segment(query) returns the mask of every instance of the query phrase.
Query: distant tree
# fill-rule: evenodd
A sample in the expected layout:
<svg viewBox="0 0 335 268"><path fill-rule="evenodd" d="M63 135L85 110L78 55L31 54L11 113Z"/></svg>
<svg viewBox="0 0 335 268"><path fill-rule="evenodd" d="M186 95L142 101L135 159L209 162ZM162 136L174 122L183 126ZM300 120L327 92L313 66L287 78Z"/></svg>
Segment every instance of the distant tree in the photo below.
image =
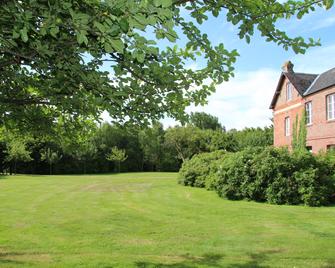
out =
<svg viewBox="0 0 335 268"><path fill-rule="evenodd" d="M156 171L160 171L161 167L161 163L163 156L164 134L164 130L162 124L158 122L154 122L151 127L146 128L139 132L139 142L144 154L144 161L148 162L148 163L152 168L152 170Z"/></svg>
<svg viewBox="0 0 335 268"><path fill-rule="evenodd" d="M122 149L118 149L116 146L111 149L111 152L106 155L106 159L109 161L118 163L117 164L117 168L118 167L117 171L120 172L121 166L121 162L124 162L127 158L126 151Z"/></svg>
<svg viewBox="0 0 335 268"><path fill-rule="evenodd" d="M230 152L236 152L239 148L238 140L237 140L236 136L229 132L216 131L212 131L212 133L210 145L210 151L223 150Z"/></svg>
<svg viewBox="0 0 335 268"><path fill-rule="evenodd" d="M225 131L225 127L222 126L219 122L218 117L208 114L204 112L192 112L190 115L189 122L191 125L199 128L204 130L205 129L220 130Z"/></svg>
<svg viewBox="0 0 335 268"><path fill-rule="evenodd" d="M41 152L41 159L42 161L46 161L49 165L49 174L52 175L52 171L53 165L54 165L63 157L57 151L53 151L49 148L47 148L47 149Z"/></svg>
<svg viewBox="0 0 335 268"><path fill-rule="evenodd" d="M112 125L108 123L103 123L96 133L93 140L97 149L97 157L101 162L99 167L108 171L109 165L105 158L106 154L110 153L110 148L114 147L123 148L127 153L128 157L123 166L128 171L137 171L142 170L143 164L143 152L142 152L138 137L139 127L131 125L129 126Z"/></svg>
<svg viewBox="0 0 335 268"><path fill-rule="evenodd" d="M12 166L15 174L16 172L17 174L17 162L20 161L25 162L29 162L33 160L30 155L31 153L32 152L27 149L27 143L25 140L15 137L10 137L7 141L6 145L7 149L7 154L6 161L11 163L12 165L11 164L10 172L12 172Z"/></svg>
<svg viewBox="0 0 335 268"><path fill-rule="evenodd" d="M85 140L80 143L78 148L74 151L74 155L77 160L83 164L83 173L86 174L87 172L87 163L92 162L93 162L97 153L97 149L98 150L92 140Z"/></svg>
<svg viewBox="0 0 335 268"><path fill-rule="evenodd" d="M237 142L238 146L237 150L243 150L244 148L253 147L263 147L273 145L273 126L269 126L271 127L257 128L246 128L242 130L231 130L227 133L230 134Z"/></svg>
<svg viewBox="0 0 335 268"><path fill-rule="evenodd" d="M202 130L198 128L193 126L188 126L182 127L176 126L178 127L169 128L166 130L165 137L165 142L166 146L174 149L176 157L180 159L184 162L185 160L191 158L195 154L202 152L206 152L210 151L211 136L212 132L209 130Z"/></svg>
<svg viewBox="0 0 335 268"><path fill-rule="evenodd" d="M72 124L63 126L64 125L60 125L58 133L60 131L58 145L59 143L64 153L73 158L74 158L78 166L85 175L87 171L87 166L88 162L93 162L95 156L97 152L96 144L92 141L97 133L98 129L97 123L91 120L85 120L87 121L82 121L80 125L76 126Z"/></svg>

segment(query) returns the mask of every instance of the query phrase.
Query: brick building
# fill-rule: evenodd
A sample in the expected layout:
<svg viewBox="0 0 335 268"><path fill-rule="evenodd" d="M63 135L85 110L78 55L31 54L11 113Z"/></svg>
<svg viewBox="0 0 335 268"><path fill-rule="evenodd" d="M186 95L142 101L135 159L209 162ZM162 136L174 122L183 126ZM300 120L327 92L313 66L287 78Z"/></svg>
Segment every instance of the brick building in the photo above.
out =
<svg viewBox="0 0 335 268"><path fill-rule="evenodd" d="M298 73L294 72L292 62L285 62L277 87L270 106L273 111L274 135L274 145L277 147L282 146L286 146L290 147L292 142L292 130L294 122L298 116L299 118L306 111L307 142L306 146L313 152L317 152L335 148L335 68L329 70L319 75L315 74Z"/></svg>

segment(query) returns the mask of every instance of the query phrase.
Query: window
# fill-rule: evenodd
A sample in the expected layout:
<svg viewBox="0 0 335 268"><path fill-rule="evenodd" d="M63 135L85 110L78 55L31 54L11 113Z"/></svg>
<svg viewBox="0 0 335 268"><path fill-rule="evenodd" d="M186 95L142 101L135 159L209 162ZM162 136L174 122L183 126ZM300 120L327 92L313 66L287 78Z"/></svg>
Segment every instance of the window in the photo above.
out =
<svg viewBox="0 0 335 268"><path fill-rule="evenodd" d="M288 101L292 99L292 84L289 82L287 82L286 85L286 100Z"/></svg>
<svg viewBox="0 0 335 268"><path fill-rule="evenodd" d="M327 96L327 102L326 100L327 106L327 118L328 120L332 120L335 119L335 94L332 94Z"/></svg>
<svg viewBox="0 0 335 268"><path fill-rule="evenodd" d="M290 136L290 118L288 117L285 118L285 124L284 122L285 128L285 136Z"/></svg>
<svg viewBox="0 0 335 268"><path fill-rule="evenodd" d="M335 152L335 144L330 144L332 145L327 145L327 151L330 151Z"/></svg>
<svg viewBox="0 0 335 268"><path fill-rule="evenodd" d="M308 102L305 104L306 118L306 124L308 125L312 124L312 102L310 102L312 101Z"/></svg>

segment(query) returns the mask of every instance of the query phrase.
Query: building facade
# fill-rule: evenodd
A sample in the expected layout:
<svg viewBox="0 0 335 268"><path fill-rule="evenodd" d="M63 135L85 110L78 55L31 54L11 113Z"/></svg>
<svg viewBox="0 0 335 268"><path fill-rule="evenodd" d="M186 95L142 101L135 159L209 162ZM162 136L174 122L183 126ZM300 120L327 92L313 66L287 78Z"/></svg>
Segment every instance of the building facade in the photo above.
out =
<svg viewBox="0 0 335 268"><path fill-rule="evenodd" d="M278 147L283 146L291 147L293 134L293 123L300 119L304 112L306 116L307 140L307 145L308 149L314 152L324 151L335 148L335 68L318 75L316 74L296 73L293 69L293 64L290 62L285 63L274 95L270 107L273 111L274 135L274 146Z"/></svg>

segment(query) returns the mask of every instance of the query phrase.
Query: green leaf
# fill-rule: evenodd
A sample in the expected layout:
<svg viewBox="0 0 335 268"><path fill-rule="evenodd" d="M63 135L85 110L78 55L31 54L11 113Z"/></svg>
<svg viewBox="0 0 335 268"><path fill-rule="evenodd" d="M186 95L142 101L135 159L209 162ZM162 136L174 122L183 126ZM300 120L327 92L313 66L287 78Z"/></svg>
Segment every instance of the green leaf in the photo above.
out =
<svg viewBox="0 0 335 268"><path fill-rule="evenodd" d="M172 0L160 0L162 8L163 7L170 7L172 4Z"/></svg>
<svg viewBox="0 0 335 268"><path fill-rule="evenodd" d="M27 42L28 40L27 28L25 26L24 28L20 30L20 35L23 42Z"/></svg>
<svg viewBox="0 0 335 268"><path fill-rule="evenodd" d="M55 26L51 28L50 31L51 36L55 37L56 39L58 32L59 34L59 27L57 26Z"/></svg>
<svg viewBox="0 0 335 268"><path fill-rule="evenodd" d="M106 31L106 27L101 23L97 21L94 21L93 25L101 32L102 32L102 33Z"/></svg>
<svg viewBox="0 0 335 268"><path fill-rule="evenodd" d="M250 37L251 36L247 35L245 37L247 43L249 44L251 40L250 41Z"/></svg>
<svg viewBox="0 0 335 268"><path fill-rule="evenodd" d="M112 53L113 52L113 48L111 44L109 42L105 42L104 44L104 48L107 54L108 53Z"/></svg>
<svg viewBox="0 0 335 268"><path fill-rule="evenodd" d="M120 34L120 26L116 24L113 24L108 30L108 34L109 32L111 36L116 36Z"/></svg>
<svg viewBox="0 0 335 268"><path fill-rule="evenodd" d="M77 42L80 44L85 43L86 45L88 44L88 40L86 36L86 32L82 31L81 30L78 34L77 32Z"/></svg>
<svg viewBox="0 0 335 268"><path fill-rule="evenodd" d="M145 59L145 54L141 51L139 52L137 52L135 56L138 62L143 63Z"/></svg>
<svg viewBox="0 0 335 268"><path fill-rule="evenodd" d="M219 13L219 9L218 8L214 8L216 9L213 9L212 13L214 17L218 17Z"/></svg>
<svg viewBox="0 0 335 268"><path fill-rule="evenodd" d="M122 18L119 23L121 30L125 33L127 33L129 29L129 24L127 20L128 19Z"/></svg>
<svg viewBox="0 0 335 268"><path fill-rule="evenodd" d="M324 3L327 10L331 8L334 4L334 0L325 0L325 2Z"/></svg>
<svg viewBox="0 0 335 268"><path fill-rule="evenodd" d="M154 6L159 7L161 5L160 0L154 0L153 2Z"/></svg>
<svg viewBox="0 0 335 268"><path fill-rule="evenodd" d="M169 7L172 5L172 0L154 0L153 2L154 6L159 7L160 7L160 6L164 8Z"/></svg>
<svg viewBox="0 0 335 268"><path fill-rule="evenodd" d="M111 44L112 46L117 52L122 53L123 53L124 47L124 46L123 42L119 39L120 40L111 40Z"/></svg>
<svg viewBox="0 0 335 268"><path fill-rule="evenodd" d="M20 33L19 33L14 30L13 33L13 35L12 35L14 39L16 39L20 37Z"/></svg>

